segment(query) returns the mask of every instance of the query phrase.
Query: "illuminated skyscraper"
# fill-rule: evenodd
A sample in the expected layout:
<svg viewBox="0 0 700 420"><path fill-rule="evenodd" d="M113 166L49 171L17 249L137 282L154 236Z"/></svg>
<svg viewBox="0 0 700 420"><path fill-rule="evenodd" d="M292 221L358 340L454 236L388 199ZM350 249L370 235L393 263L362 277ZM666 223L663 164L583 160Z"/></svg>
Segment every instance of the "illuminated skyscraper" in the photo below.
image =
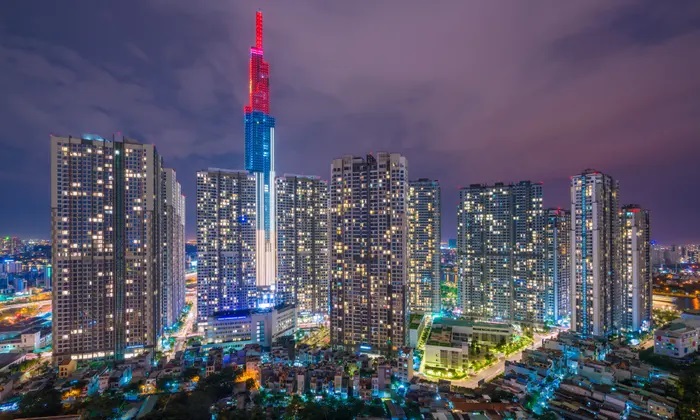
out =
<svg viewBox="0 0 700 420"><path fill-rule="evenodd" d="M652 275L650 245L650 235L649 212L636 205L629 205L623 207L620 213L621 245L621 268L620 272L621 282L621 330L629 332L637 332L643 329L648 329L651 321L652 297Z"/></svg>
<svg viewBox="0 0 700 420"><path fill-rule="evenodd" d="M255 307L257 303L256 284L256 226L255 209L256 200L255 177L246 171L237 171L218 169L209 169L197 173L197 243L198 249L197 286L198 290L197 319L200 327L205 328L209 316L217 312L235 310Z"/></svg>
<svg viewBox="0 0 700 420"><path fill-rule="evenodd" d="M441 203L440 186L438 181L422 179L409 182L408 215L408 280L407 293L409 312L414 313L427 313L439 311L440 307L440 259Z"/></svg>
<svg viewBox="0 0 700 420"><path fill-rule="evenodd" d="M545 318L544 261L543 245L544 227L542 200L542 185L524 181L517 184L506 185L501 182L491 186L475 184L460 190L460 202L458 210L458 227L459 305L467 316L497 320L506 320L531 323L543 323Z"/></svg>
<svg viewBox="0 0 700 420"><path fill-rule="evenodd" d="M569 211L558 209L548 209L546 218L545 231L545 321L556 322L569 319L571 308L570 301L571 291L571 254L570 250L571 244L570 237L571 215Z"/></svg>
<svg viewBox="0 0 700 420"><path fill-rule="evenodd" d="M162 218L161 235L163 239L161 243L162 262L161 303L161 311L162 317L159 332L165 327L170 328L177 322L185 304L185 198L181 193L181 187L177 180L175 171L166 167L161 173L162 185L161 191L162 197Z"/></svg>
<svg viewBox="0 0 700 420"><path fill-rule="evenodd" d="M139 143L132 140L112 141L87 135L82 138L51 136L52 267L54 271L53 298L53 357L58 362L69 359L113 358L120 360L154 347L164 318L162 293L166 287L164 281L179 282L177 268L172 266L177 258L177 243L163 229L166 224L165 182L168 170L163 170L161 158L153 145ZM171 171L171 193L176 196L179 188ZM173 252L162 252L164 247Z"/></svg>
<svg viewBox="0 0 700 420"><path fill-rule="evenodd" d="M278 244L279 260L276 302L296 304L299 313L320 314L328 315L328 183L316 177L308 176L286 175L277 179L278 231Z"/></svg>
<svg viewBox="0 0 700 420"><path fill-rule="evenodd" d="M363 344L379 351L404 345L406 338L407 306L406 293L407 271L407 229L408 171L406 158L400 155L381 152L376 156L369 155L365 158L348 156L332 161L329 200L330 297L331 345L354 350Z"/></svg>
<svg viewBox="0 0 700 420"><path fill-rule="evenodd" d="M274 135L275 119L270 115L269 92L269 64L263 59L263 15L259 10L256 14L256 43L250 50L249 77L249 102L244 108L245 142L245 169L254 174L256 185L256 284L259 290L259 306L266 306L272 303L266 297L274 292L277 276L277 256L276 205L274 151Z"/></svg>
<svg viewBox="0 0 700 420"><path fill-rule="evenodd" d="M571 266L572 274L572 310L571 329L586 336L607 336L615 332L619 326L620 317L619 248L618 183L611 177L594 170L589 169L571 178L571 205L572 223L571 228L572 258Z"/></svg>

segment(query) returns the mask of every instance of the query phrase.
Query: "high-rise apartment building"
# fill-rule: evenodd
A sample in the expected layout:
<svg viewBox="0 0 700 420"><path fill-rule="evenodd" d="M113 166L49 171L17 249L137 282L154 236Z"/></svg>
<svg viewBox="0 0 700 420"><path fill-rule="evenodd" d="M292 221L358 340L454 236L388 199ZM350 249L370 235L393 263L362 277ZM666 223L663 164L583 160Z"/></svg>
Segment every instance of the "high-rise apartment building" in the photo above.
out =
<svg viewBox="0 0 700 420"><path fill-rule="evenodd" d="M440 186L437 180L420 179L409 182L408 215L408 273L407 292L409 313L428 313L440 310L440 267L441 203Z"/></svg>
<svg viewBox="0 0 700 420"><path fill-rule="evenodd" d="M110 141L88 134L82 138L51 136L52 267L54 271L53 304L53 354L56 362L71 359L110 358L121 360L155 346L162 318L163 271L174 271L161 252L163 243L171 240L163 231L165 205L162 192L164 186L162 161L154 146L127 139ZM176 281L174 274L170 279ZM176 246L168 243L169 248Z"/></svg>
<svg viewBox="0 0 700 420"><path fill-rule="evenodd" d="M170 328L177 322L185 304L185 198L181 192L181 187L177 180L175 171L166 167L161 173L162 215L161 219L162 223L161 231L162 239L161 246L162 260L162 276L160 296L161 300L161 332L163 328Z"/></svg>
<svg viewBox="0 0 700 420"><path fill-rule="evenodd" d="M407 229L408 171L406 158L400 155L381 152L375 156L357 157L348 156L332 161L329 200L330 298L331 342L335 347L354 348L365 345L380 351L405 344L406 337L407 307L406 293L407 271Z"/></svg>
<svg viewBox="0 0 700 420"><path fill-rule="evenodd" d="M256 219L256 265L257 269L256 282L258 290L258 306L270 306L273 302L268 297L273 295L277 274L277 252L276 209L274 139L275 118L270 114L269 65L263 58L263 15L259 10L256 14L256 44L250 48L249 77L249 99L244 108L245 148L245 169L253 174L255 179L256 193L255 209Z"/></svg>
<svg viewBox="0 0 700 420"><path fill-rule="evenodd" d="M255 307L257 302L256 283L256 177L246 171L237 171L218 169L209 169L197 173L197 247L198 252L197 307L197 319L200 327L205 327L209 317L216 312L236 310Z"/></svg>
<svg viewBox="0 0 700 420"><path fill-rule="evenodd" d="M570 239L571 221L571 215L569 211L558 209L548 209L546 214L545 231L545 320L556 323L565 321L569 319L571 310L570 298L571 294L571 243Z"/></svg>
<svg viewBox="0 0 700 420"><path fill-rule="evenodd" d="M544 260L543 245L544 227L541 184L524 181L516 184L472 185L460 190L460 202L458 210L458 227L459 305L467 316L478 318L534 323L543 323L545 319Z"/></svg>
<svg viewBox="0 0 700 420"><path fill-rule="evenodd" d="M277 202L278 274L276 296L277 303L286 303L295 304L299 313L328 314L328 263L328 183L316 177L310 176L285 175L277 179Z"/></svg>
<svg viewBox="0 0 700 420"><path fill-rule="evenodd" d="M571 329L585 336L607 336L614 333L619 327L620 317L620 306L616 301L621 295L619 279L619 241L620 235L618 211L618 183L611 176L589 169L571 178L571 212L572 216L571 233L572 263L571 261L572 279L571 302L572 308Z"/></svg>
<svg viewBox="0 0 700 420"><path fill-rule="evenodd" d="M650 235L649 212L636 205L623 206L620 213L621 249L620 281L621 285L621 330L628 332L636 332L650 328L652 303L652 274L650 244Z"/></svg>

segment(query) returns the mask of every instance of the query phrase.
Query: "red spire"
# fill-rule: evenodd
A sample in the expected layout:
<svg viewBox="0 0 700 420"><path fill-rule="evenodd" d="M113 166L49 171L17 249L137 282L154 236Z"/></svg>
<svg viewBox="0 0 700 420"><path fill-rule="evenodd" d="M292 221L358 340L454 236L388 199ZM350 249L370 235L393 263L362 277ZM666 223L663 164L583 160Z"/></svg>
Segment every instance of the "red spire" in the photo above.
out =
<svg viewBox="0 0 700 420"><path fill-rule="evenodd" d="M257 11L256 14L256 43L255 45L257 49L262 50L263 50L263 16L261 11Z"/></svg>
<svg viewBox="0 0 700 420"><path fill-rule="evenodd" d="M244 112L260 111L269 114L269 65L263 58L263 16L261 11L256 11L256 37L255 46L251 47L250 52L249 79L249 103L244 108Z"/></svg>

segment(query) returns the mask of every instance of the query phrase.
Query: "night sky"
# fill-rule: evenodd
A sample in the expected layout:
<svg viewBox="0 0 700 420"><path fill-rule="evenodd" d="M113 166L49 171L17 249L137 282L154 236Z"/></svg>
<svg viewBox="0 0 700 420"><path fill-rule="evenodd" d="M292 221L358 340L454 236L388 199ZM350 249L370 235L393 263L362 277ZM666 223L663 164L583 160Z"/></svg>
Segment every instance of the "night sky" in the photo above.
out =
<svg viewBox="0 0 700 420"><path fill-rule="evenodd" d="M361 155L382 150L401 153L408 157L410 178L439 178L443 187L443 238L455 237L458 188L469 184L528 180L544 182L544 205L569 208L569 177L591 166L620 180L621 204L636 203L652 210L652 238L663 243L700 242L700 2L696 1L349 1L141 1L97 2L87 1L3 1L0 6L0 233L46 238L50 236L49 167L49 133L77 136L89 132L108 137L117 132L157 146L167 165L175 168L188 200L187 235L195 237L195 171L208 167L243 168L243 105L247 96L248 48L254 41L254 11L260 7L265 15L265 55L271 66L271 112L277 118L276 145L277 173L316 174L328 179L331 159L347 154Z"/></svg>

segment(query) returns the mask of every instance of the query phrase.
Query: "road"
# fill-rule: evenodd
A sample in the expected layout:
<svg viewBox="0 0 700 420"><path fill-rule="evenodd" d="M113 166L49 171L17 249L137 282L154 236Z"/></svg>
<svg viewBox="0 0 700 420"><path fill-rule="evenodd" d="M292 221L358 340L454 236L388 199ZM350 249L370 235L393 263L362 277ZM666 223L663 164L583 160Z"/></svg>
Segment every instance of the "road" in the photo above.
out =
<svg viewBox="0 0 700 420"><path fill-rule="evenodd" d="M11 309L19 309L30 306L39 306L39 307L47 305L50 306L52 300L48 299L47 300L43 300L31 302L11 304L5 305L0 305L0 312Z"/></svg>
<svg viewBox="0 0 700 420"><path fill-rule="evenodd" d="M175 343L172 350L174 354L186 348L187 340L192 334L195 318L196 320L197 306L196 292L193 291L192 293L188 293L186 298L188 302L192 302L192 305L183 325L175 334Z"/></svg>

